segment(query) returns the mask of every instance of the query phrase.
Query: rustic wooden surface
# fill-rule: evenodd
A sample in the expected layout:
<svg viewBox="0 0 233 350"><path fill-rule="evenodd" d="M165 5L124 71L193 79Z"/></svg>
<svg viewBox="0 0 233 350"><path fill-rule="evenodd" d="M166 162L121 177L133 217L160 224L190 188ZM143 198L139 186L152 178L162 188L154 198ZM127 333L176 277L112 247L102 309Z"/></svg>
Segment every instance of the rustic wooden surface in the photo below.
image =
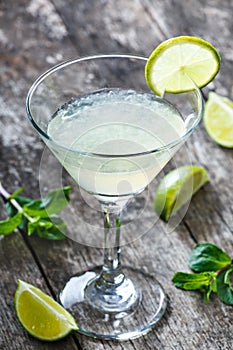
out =
<svg viewBox="0 0 233 350"><path fill-rule="evenodd" d="M102 262L102 250L82 245L82 239L85 235L85 220L76 228L80 236L79 244L69 239L61 242L50 242L16 233L0 239L0 267L1 271L0 286L0 350L18 349L33 350L43 349L98 350L142 349L147 350L228 350L233 349L233 308L222 304L215 296L207 306L198 293L178 290L170 283L174 271L188 271L187 262L190 251L197 242L206 241L219 245L233 256L233 184L232 179L233 151L220 147L210 140L201 124L188 143L166 168L165 172L177 165L193 162L208 169L210 182L195 195L182 222L172 230L160 221L156 222L152 206L154 183L150 192L135 201L136 209L147 202L146 209L132 227L136 229L145 222L151 223L147 234L126 245L123 250L123 262L154 272L167 291L170 299L168 309L163 319L153 331L137 340L120 343L95 341L76 333L57 343L44 343L30 337L19 324L16 318L13 305L13 298L18 278L33 283L55 297L67 276L87 266ZM25 110L25 98L28 89L37 76L53 65L71 57L100 53L134 53L148 56L154 47L165 38L184 34L199 36L211 41L220 51L222 58L221 71L217 78L204 92L206 97L209 88L233 99L233 57L232 26L233 4L232 0L176 0L117 0L65 0L0 0L0 125L1 129L0 144L0 179L10 193L21 186L25 186L25 195L36 197L40 195L38 175L44 146L27 120ZM85 217L92 213L77 196L77 215ZM137 218L136 211L131 207L129 216ZM0 218L5 217L2 201Z"/></svg>

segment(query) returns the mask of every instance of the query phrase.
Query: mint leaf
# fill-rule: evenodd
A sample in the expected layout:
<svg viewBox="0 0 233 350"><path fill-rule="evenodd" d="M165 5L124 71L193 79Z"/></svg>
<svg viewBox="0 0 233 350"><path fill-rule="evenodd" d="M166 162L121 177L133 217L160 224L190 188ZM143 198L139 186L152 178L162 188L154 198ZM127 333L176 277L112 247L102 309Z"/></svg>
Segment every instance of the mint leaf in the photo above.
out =
<svg viewBox="0 0 233 350"><path fill-rule="evenodd" d="M19 194L20 193L25 189L22 187L21 187L14 192L15 193L10 194L8 198L7 197L8 202L11 198L12 199L16 198Z"/></svg>
<svg viewBox="0 0 233 350"><path fill-rule="evenodd" d="M55 214L59 212L67 206L70 200L69 195L72 188L68 186L61 189L54 190L48 193L46 197L42 199L32 200L31 201L26 203L23 207L24 212L33 217L35 217L39 216L42 218L48 218L51 214Z"/></svg>
<svg viewBox="0 0 233 350"><path fill-rule="evenodd" d="M200 273L190 273L178 272L174 274L172 281L176 287L186 290L198 290L204 294L204 301L208 303L211 293L213 292L217 293L221 301L229 305L233 305L233 277L231 280L230 275L233 271L233 260L222 250L218 247L210 243L200 243L195 246L190 255L189 262L189 266L195 271Z"/></svg>
<svg viewBox="0 0 233 350"><path fill-rule="evenodd" d="M30 235L34 233L40 237L55 240L65 239L66 223L56 214L66 207L69 202L69 196L71 189L69 186L49 192L45 198L33 200L19 195L24 188L20 188L12 194L10 194L5 190L0 181L0 194L4 199L7 212L9 214L10 218L4 221L0 222L0 234L7 234L13 231L17 227Z"/></svg>
<svg viewBox="0 0 233 350"><path fill-rule="evenodd" d="M7 196L7 200L5 204L6 210L8 214L8 215L13 216L18 212L17 208L12 204L11 199L11 194L8 198ZM17 197L12 198L16 200L18 204L22 207L26 204L31 202L31 199L29 198L24 197L20 196L15 196ZM16 190L15 194L17 192Z"/></svg>
<svg viewBox="0 0 233 350"><path fill-rule="evenodd" d="M233 287L230 280L230 275L233 271L233 265L231 265L230 268L219 273L219 274L217 277L217 293L221 301L228 305L233 305Z"/></svg>
<svg viewBox="0 0 233 350"><path fill-rule="evenodd" d="M172 279L173 284L177 287L186 290L199 290L204 294L204 298L205 302L208 302L212 291L216 291L216 273L214 272L204 272L197 274L180 272L176 272L178 273L175 273Z"/></svg>
<svg viewBox="0 0 233 350"><path fill-rule="evenodd" d="M32 200L29 198L22 196L16 196L15 198L19 204L20 206L24 206L26 204L30 203Z"/></svg>
<svg viewBox="0 0 233 350"><path fill-rule="evenodd" d="M29 236L33 234L35 231L40 230L46 230L50 229L53 225L52 222L49 221L45 219L42 219L39 217L34 220L35 221L29 222L28 223L28 234Z"/></svg>
<svg viewBox="0 0 233 350"><path fill-rule="evenodd" d="M177 287L187 290L194 290L199 289L202 287L207 286L210 284L210 280L216 277L215 273L207 272L205 272L197 274L180 272L176 272L178 273L175 273L172 279L172 281L176 286Z"/></svg>
<svg viewBox="0 0 233 350"><path fill-rule="evenodd" d="M65 238L66 225L65 223L59 216L53 215L52 217L51 215L51 220L38 217L32 222L28 222L28 235L31 235L32 233L36 233L39 237L44 238L51 240L60 240Z"/></svg>
<svg viewBox="0 0 233 350"><path fill-rule="evenodd" d="M11 202L12 201L7 201L5 204L6 210L9 216L12 217L17 214L18 210L15 207ZM26 203L28 203L32 200L31 199L24 197L17 196L14 198L21 207ZM26 232L27 230L27 226L28 220L22 214L22 219L19 225L18 224L18 228Z"/></svg>
<svg viewBox="0 0 233 350"><path fill-rule="evenodd" d="M191 269L197 272L212 271L216 271L221 269L225 267L230 264L231 264L231 258L223 251L218 247L210 243L201 243L196 245L194 249L192 251L189 260L189 265Z"/></svg>
<svg viewBox="0 0 233 350"><path fill-rule="evenodd" d="M22 218L22 213L18 212L20 213L18 213L12 217L8 218L7 220L1 221L0 222L0 235L6 235L11 233L18 227L21 222Z"/></svg>

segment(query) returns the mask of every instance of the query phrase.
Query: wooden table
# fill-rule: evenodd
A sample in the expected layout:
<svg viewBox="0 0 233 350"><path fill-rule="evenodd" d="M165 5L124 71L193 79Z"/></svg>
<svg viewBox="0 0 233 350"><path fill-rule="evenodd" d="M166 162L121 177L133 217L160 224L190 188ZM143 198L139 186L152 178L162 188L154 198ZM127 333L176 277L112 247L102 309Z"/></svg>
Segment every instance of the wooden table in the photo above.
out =
<svg viewBox="0 0 233 350"><path fill-rule="evenodd" d="M233 350L233 308L223 304L214 295L209 304L204 304L200 293L179 291L170 282L175 271L189 271L187 261L191 250L197 242L207 241L218 245L233 256L233 184L232 180L233 158L232 150L221 148L210 139L201 124L172 162L164 168L166 172L178 165L194 163L203 166L209 171L210 182L195 195L182 221L172 231L160 220L156 222L153 207L153 194L157 181L153 184L150 192L135 201L136 209L131 208L130 215L136 230L147 221L150 227L147 233L123 247L123 262L146 270L156 275L165 288L169 296L169 305L165 316L155 329L139 339L122 343L96 341L76 333L57 343L43 343L29 336L19 324L14 311L13 298L18 279L28 281L55 297L68 276L83 268L102 262L102 250L82 244L87 220L83 219L76 229L81 238L79 244L67 238L63 241L52 242L17 232L0 239L0 266L1 270L0 289L0 350L63 349L97 349L190 350L194 349L209 350ZM233 4L231 0L186 0L157 0L91 0L85 1L65 0L0 0L0 121L1 129L0 144L0 179L7 190L11 193L21 186L25 187L24 195L39 197L39 172L44 163L39 164L45 147L28 122L25 111L25 100L28 89L37 76L56 63L78 56L100 53L133 53L148 56L155 46L168 37L183 35L200 36L212 42L220 51L222 58L221 74L203 92L206 98L210 89L233 99L233 61L232 24ZM73 195L74 209L79 217L91 217L94 211L83 204L78 193L76 201ZM145 197L147 201L143 214L137 219L137 212L145 203ZM5 217L4 205L1 201L1 220Z"/></svg>

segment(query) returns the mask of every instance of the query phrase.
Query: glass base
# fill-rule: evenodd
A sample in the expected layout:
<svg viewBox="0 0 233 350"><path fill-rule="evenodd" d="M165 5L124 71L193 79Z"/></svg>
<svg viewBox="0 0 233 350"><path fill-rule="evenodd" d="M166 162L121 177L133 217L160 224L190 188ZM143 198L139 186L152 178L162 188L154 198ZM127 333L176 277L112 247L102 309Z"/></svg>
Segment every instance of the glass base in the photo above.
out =
<svg viewBox="0 0 233 350"><path fill-rule="evenodd" d="M101 273L102 266L97 266L92 269L83 271L78 274L73 276L69 279L59 295L60 303L73 314L77 321L79 328L78 332L90 337L108 340L127 340L136 338L149 332L159 321L162 317L166 309L167 303L166 295L162 287L154 277L142 271L128 267L123 268L124 273L130 278L140 291L141 298L139 302L135 303L135 307L119 312L104 312L92 306L85 297L85 289L88 284Z"/></svg>

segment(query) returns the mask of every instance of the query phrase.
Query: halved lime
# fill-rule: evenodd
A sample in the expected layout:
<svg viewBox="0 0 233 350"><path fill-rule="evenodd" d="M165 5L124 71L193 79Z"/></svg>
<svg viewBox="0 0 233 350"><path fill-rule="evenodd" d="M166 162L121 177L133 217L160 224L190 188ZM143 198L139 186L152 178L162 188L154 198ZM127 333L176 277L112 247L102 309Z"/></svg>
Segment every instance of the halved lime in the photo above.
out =
<svg viewBox="0 0 233 350"><path fill-rule="evenodd" d="M78 329L76 322L71 314L67 312L64 308L49 296L34 286L23 281L19 280L14 299L16 313L23 327L33 336L41 340L54 341L62 338L72 331Z"/></svg>
<svg viewBox="0 0 233 350"><path fill-rule="evenodd" d="M175 169L170 172L163 178L158 187L156 193L154 201L154 206L155 210L162 220L168 223L170 216L174 214L186 203L191 200L192 196L207 182L209 181L207 172L205 168L199 166L187 165Z"/></svg>
<svg viewBox="0 0 233 350"><path fill-rule="evenodd" d="M214 92L210 92L205 107L203 119L205 127L210 137L216 142L222 146L230 148L233 148L233 101Z"/></svg>
<svg viewBox="0 0 233 350"><path fill-rule="evenodd" d="M161 96L164 92L177 93L192 90L194 85L193 82L200 88L208 84L215 77L219 70L220 66L220 55L212 44L200 38L189 36L181 36L179 37L171 38L163 42L153 51L148 60L145 69L145 75L148 86L157 94Z"/></svg>

